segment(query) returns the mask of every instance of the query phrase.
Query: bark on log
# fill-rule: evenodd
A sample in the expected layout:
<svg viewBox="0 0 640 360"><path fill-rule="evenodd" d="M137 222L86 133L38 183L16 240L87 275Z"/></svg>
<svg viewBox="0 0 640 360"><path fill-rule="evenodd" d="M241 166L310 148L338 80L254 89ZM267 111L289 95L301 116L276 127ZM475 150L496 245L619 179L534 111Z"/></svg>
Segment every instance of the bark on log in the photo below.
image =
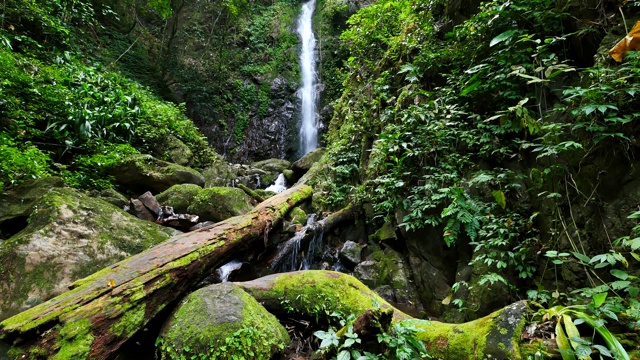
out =
<svg viewBox="0 0 640 360"><path fill-rule="evenodd" d="M263 241L262 233L267 226L274 226L292 207L312 196L312 189L305 185L292 188L265 201L245 215L235 217L202 229L175 237L144 252L113 265L74 283L69 291L0 323L0 340L13 344L15 358L78 359L106 359L113 355L121 345L143 327L163 309L195 285L211 270L223 264L239 251Z"/></svg>
<svg viewBox="0 0 640 360"><path fill-rule="evenodd" d="M331 214L325 218L320 221L320 224L322 231L326 232L348 221L352 221L355 217L355 213L353 204L349 204L349 205L342 209Z"/></svg>
<svg viewBox="0 0 640 360"><path fill-rule="evenodd" d="M356 279L348 275L330 271L300 271L271 275L248 282L236 283L277 316L290 315L301 317L326 319L332 312L336 311L346 316L352 315L357 317L372 307L393 310L393 321L410 325L417 329L416 338L424 343L432 357L452 360L480 358L505 359L521 359L519 344L528 310L525 302L517 302L478 320L460 324L450 324L426 320L414 319L396 309Z"/></svg>

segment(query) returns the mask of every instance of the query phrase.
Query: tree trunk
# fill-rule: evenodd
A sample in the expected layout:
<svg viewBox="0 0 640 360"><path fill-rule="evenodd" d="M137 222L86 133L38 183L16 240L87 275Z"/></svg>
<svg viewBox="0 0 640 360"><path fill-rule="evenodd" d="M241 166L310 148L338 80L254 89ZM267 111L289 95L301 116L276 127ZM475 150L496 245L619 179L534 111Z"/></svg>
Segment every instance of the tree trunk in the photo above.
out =
<svg viewBox="0 0 640 360"><path fill-rule="evenodd" d="M13 344L12 354L17 358L76 359L107 359L115 353L121 345L142 328L164 308L180 297L200 281L211 270L223 264L240 251L262 243L264 228L276 225L290 209L312 195L312 188L303 185L292 188L265 201L245 215L234 217L205 228L175 237L146 251L122 261L74 283L69 291L0 323L0 340Z"/></svg>

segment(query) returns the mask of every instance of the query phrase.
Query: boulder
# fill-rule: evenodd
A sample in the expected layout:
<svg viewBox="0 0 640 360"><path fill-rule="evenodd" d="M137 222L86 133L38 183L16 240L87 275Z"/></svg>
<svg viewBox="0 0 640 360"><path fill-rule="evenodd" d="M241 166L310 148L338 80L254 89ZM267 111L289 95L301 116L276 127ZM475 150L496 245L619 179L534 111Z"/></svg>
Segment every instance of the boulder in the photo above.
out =
<svg viewBox="0 0 640 360"><path fill-rule="evenodd" d="M409 261L421 303L429 313L440 315L444 309L442 301L450 295L452 285L456 280L456 273L459 262L469 263L470 258L462 258L465 256L462 251L448 247L442 239L442 229L430 227L416 231L402 231L406 241Z"/></svg>
<svg viewBox="0 0 640 360"><path fill-rule="evenodd" d="M418 295L418 290L413 282L410 267L403 258L400 253L390 248L383 249L385 250L378 249L372 252L370 259L359 263L354 270L354 276L370 287L375 288L379 288L385 285L389 285L393 292L393 298L385 297L391 301L412 309L417 312L423 310Z"/></svg>
<svg viewBox="0 0 640 360"><path fill-rule="evenodd" d="M173 207L175 213L181 214L182 213L188 213L187 210L202 188L200 186L193 184L179 184L171 187L156 196L156 200L161 204Z"/></svg>
<svg viewBox="0 0 640 360"><path fill-rule="evenodd" d="M269 359L291 342L285 327L257 301L238 286L231 283L221 283L202 288L190 294L183 300L163 327L157 345L162 359L194 358L229 359Z"/></svg>
<svg viewBox="0 0 640 360"><path fill-rule="evenodd" d="M180 233L175 230L137 219L117 207L98 198L90 197L76 190L68 188L53 188L32 202L31 211L26 228L0 244L0 287L2 294L0 298L0 320L4 319L64 292L73 281L87 276L107 266Z"/></svg>
<svg viewBox="0 0 640 360"><path fill-rule="evenodd" d="M176 164L156 159L148 155L130 155L117 164L110 167L109 172L114 178L117 184L138 193L143 193L150 190L154 193L159 193L177 184L193 184L204 186L205 182L205 178L200 173L193 169Z"/></svg>
<svg viewBox="0 0 640 360"><path fill-rule="evenodd" d="M240 189L227 187L214 187L201 190L193 200L192 204L187 208L187 213L198 215L202 221L212 221L216 222L224 220L234 216L245 214L253 208L250 202L250 199L244 191Z"/></svg>
<svg viewBox="0 0 640 360"><path fill-rule="evenodd" d="M28 181L16 188L0 193L0 240L7 239L21 231L28 225L27 220L33 210L34 202L48 192L56 188L61 188L65 186L63 179L56 177L47 177Z"/></svg>
<svg viewBox="0 0 640 360"><path fill-rule="evenodd" d="M120 193L114 189L105 189L100 191L92 191L90 196L101 198L101 199L114 205L121 209L130 204L129 203L129 199L124 195Z"/></svg>
<svg viewBox="0 0 640 360"><path fill-rule="evenodd" d="M231 165L223 161L213 163L206 167L202 172L205 179L205 187L231 186L237 177L236 169Z"/></svg>
<svg viewBox="0 0 640 360"><path fill-rule="evenodd" d="M291 169L294 173L295 178L298 179L302 177L306 172L310 170L313 165L321 159L325 152L325 148L319 148L312 151L304 156L300 159L295 162L291 165Z"/></svg>
<svg viewBox="0 0 640 360"><path fill-rule="evenodd" d="M346 241L343 246L339 252L339 257L341 261L349 266L354 266L360 263L361 259L363 246L359 244L352 241Z"/></svg>
<svg viewBox="0 0 640 360"><path fill-rule="evenodd" d="M262 161L256 162L251 164L252 167L260 169L266 172L277 173L282 173L284 169L288 169L291 165L289 161L281 159L268 159Z"/></svg>
<svg viewBox="0 0 640 360"><path fill-rule="evenodd" d="M65 187L64 179L57 177L46 177L28 181L16 188L0 193L0 219L0 224L8 220L12 220L18 217L28 216L32 211L33 203L52 189Z"/></svg>
<svg viewBox="0 0 640 360"><path fill-rule="evenodd" d="M157 158L183 166L189 166L193 165L193 152L178 138L172 135L169 135L164 137L162 142L156 142L152 144L152 152Z"/></svg>

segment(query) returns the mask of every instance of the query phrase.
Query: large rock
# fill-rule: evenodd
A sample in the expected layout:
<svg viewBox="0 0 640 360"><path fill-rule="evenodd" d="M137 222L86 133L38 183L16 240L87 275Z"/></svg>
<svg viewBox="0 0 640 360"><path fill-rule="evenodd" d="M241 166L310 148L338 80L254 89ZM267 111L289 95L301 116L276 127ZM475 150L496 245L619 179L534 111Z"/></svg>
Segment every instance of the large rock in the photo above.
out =
<svg viewBox="0 0 640 360"><path fill-rule="evenodd" d="M231 186L233 182L238 176L237 171L234 166L228 163L220 156L215 156L213 161L205 167L202 173L205 180L205 187Z"/></svg>
<svg viewBox="0 0 640 360"><path fill-rule="evenodd" d="M288 169L291 165L289 161L281 159L269 159L257 162L251 164L252 167L261 169L268 172L282 173L284 169Z"/></svg>
<svg viewBox="0 0 640 360"><path fill-rule="evenodd" d="M343 244L343 246L339 252L339 258L345 263L350 266L354 266L358 264L361 260L362 250L363 246L355 242L351 241L348 241Z"/></svg>
<svg viewBox="0 0 640 360"><path fill-rule="evenodd" d="M286 330L273 315L242 289L231 283L222 283L202 288L192 293L185 298L171 317L164 325L157 343L162 359L200 358L223 359L270 359L291 342Z"/></svg>
<svg viewBox="0 0 640 360"><path fill-rule="evenodd" d="M90 274L179 233L175 230L140 220L126 213L115 206L102 200L90 197L71 188L53 188L32 202L31 211L26 228L0 244L0 320L4 319L66 291L71 283Z"/></svg>
<svg viewBox="0 0 640 360"><path fill-rule="evenodd" d="M64 181L58 177L47 177L28 181L16 188L0 193L0 240L9 238L17 233L27 226L27 221L28 217L33 211L34 202L53 189L57 188L61 188L65 186Z"/></svg>
<svg viewBox="0 0 640 360"><path fill-rule="evenodd" d="M409 308L416 312L423 310L419 300L417 288L412 281L410 267L399 252L387 247L384 250L378 249L372 252L370 259L359 263L354 270L354 276L360 280L366 285L372 288L381 288L385 289L385 299L393 303L400 304L405 308ZM388 285L392 291L388 291L389 289L383 286Z"/></svg>
<svg viewBox="0 0 640 360"><path fill-rule="evenodd" d="M114 177L117 184L139 193L150 191L153 193L159 193L177 184L182 184L189 183L204 186L205 182L205 178L200 173L193 169L176 164L156 159L148 155L133 155L126 158L118 164L113 166L109 169L109 173Z"/></svg>
<svg viewBox="0 0 640 360"><path fill-rule="evenodd" d="M441 314L444 309L442 302L451 294L451 286L455 283L458 262L468 263L470 258L462 259L455 249L448 248L442 238L442 230L431 227L417 231L402 231L406 239L409 261L414 277L416 287L422 304L430 314Z"/></svg>
<svg viewBox="0 0 640 360"><path fill-rule="evenodd" d="M294 173L294 176L298 179L302 177L306 172L310 170L313 165L321 159L325 152L325 148L320 148L315 150L314 150L304 156L300 159L295 162L291 165L291 169Z"/></svg>
<svg viewBox="0 0 640 360"><path fill-rule="evenodd" d="M198 215L202 221L212 221L216 222L224 220L234 216L245 214L253 208L247 195L243 190L237 188L223 187L213 187L201 190L187 209L187 213Z"/></svg>
<svg viewBox="0 0 640 360"><path fill-rule="evenodd" d="M194 157L192 152L189 147L176 137L172 135L168 135L162 139L162 142L156 142L152 144L152 149L153 153L157 158L183 166L192 166Z"/></svg>
<svg viewBox="0 0 640 360"><path fill-rule="evenodd" d="M193 184L179 184L173 186L156 196L156 200L161 204L173 207L175 213L182 214L188 213L188 209L192 202L202 189L200 186Z"/></svg>
<svg viewBox="0 0 640 360"><path fill-rule="evenodd" d="M297 84L279 75L270 83L270 93L268 107L264 113L258 111L250 115L249 123L244 132L242 141L234 147L235 153L229 155L234 162L249 163L259 160L273 158L293 158L298 148L298 133L296 111L296 96Z"/></svg>

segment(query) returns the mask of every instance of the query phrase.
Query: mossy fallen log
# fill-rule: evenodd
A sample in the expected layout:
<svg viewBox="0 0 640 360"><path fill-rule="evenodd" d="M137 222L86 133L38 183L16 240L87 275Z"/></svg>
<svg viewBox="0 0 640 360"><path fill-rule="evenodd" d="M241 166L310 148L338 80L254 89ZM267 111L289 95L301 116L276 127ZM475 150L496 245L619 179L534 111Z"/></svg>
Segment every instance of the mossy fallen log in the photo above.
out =
<svg viewBox="0 0 640 360"><path fill-rule="evenodd" d="M14 345L10 353L11 358L54 359L106 359L112 356L122 344L142 328L164 308L182 295L200 281L211 270L223 264L240 251L263 241L262 234L265 228L275 226L290 209L312 195L312 189L307 186L297 186L273 197L260 204L247 214L231 218L208 227L172 238L144 252L113 265L74 283L71 290L0 323L0 340Z"/></svg>
<svg viewBox="0 0 640 360"><path fill-rule="evenodd" d="M236 283L278 317L287 314L315 319L327 318L332 312L338 312L346 316L352 315L358 317L369 309L376 307L393 310L393 321L413 326L417 331L417 338L421 340L434 358L454 360L459 359L521 359L519 344L528 309L525 302L517 302L478 320L460 324L450 324L426 320L414 319L395 308L359 281L351 276L333 271L301 271L271 275L248 282Z"/></svg>

